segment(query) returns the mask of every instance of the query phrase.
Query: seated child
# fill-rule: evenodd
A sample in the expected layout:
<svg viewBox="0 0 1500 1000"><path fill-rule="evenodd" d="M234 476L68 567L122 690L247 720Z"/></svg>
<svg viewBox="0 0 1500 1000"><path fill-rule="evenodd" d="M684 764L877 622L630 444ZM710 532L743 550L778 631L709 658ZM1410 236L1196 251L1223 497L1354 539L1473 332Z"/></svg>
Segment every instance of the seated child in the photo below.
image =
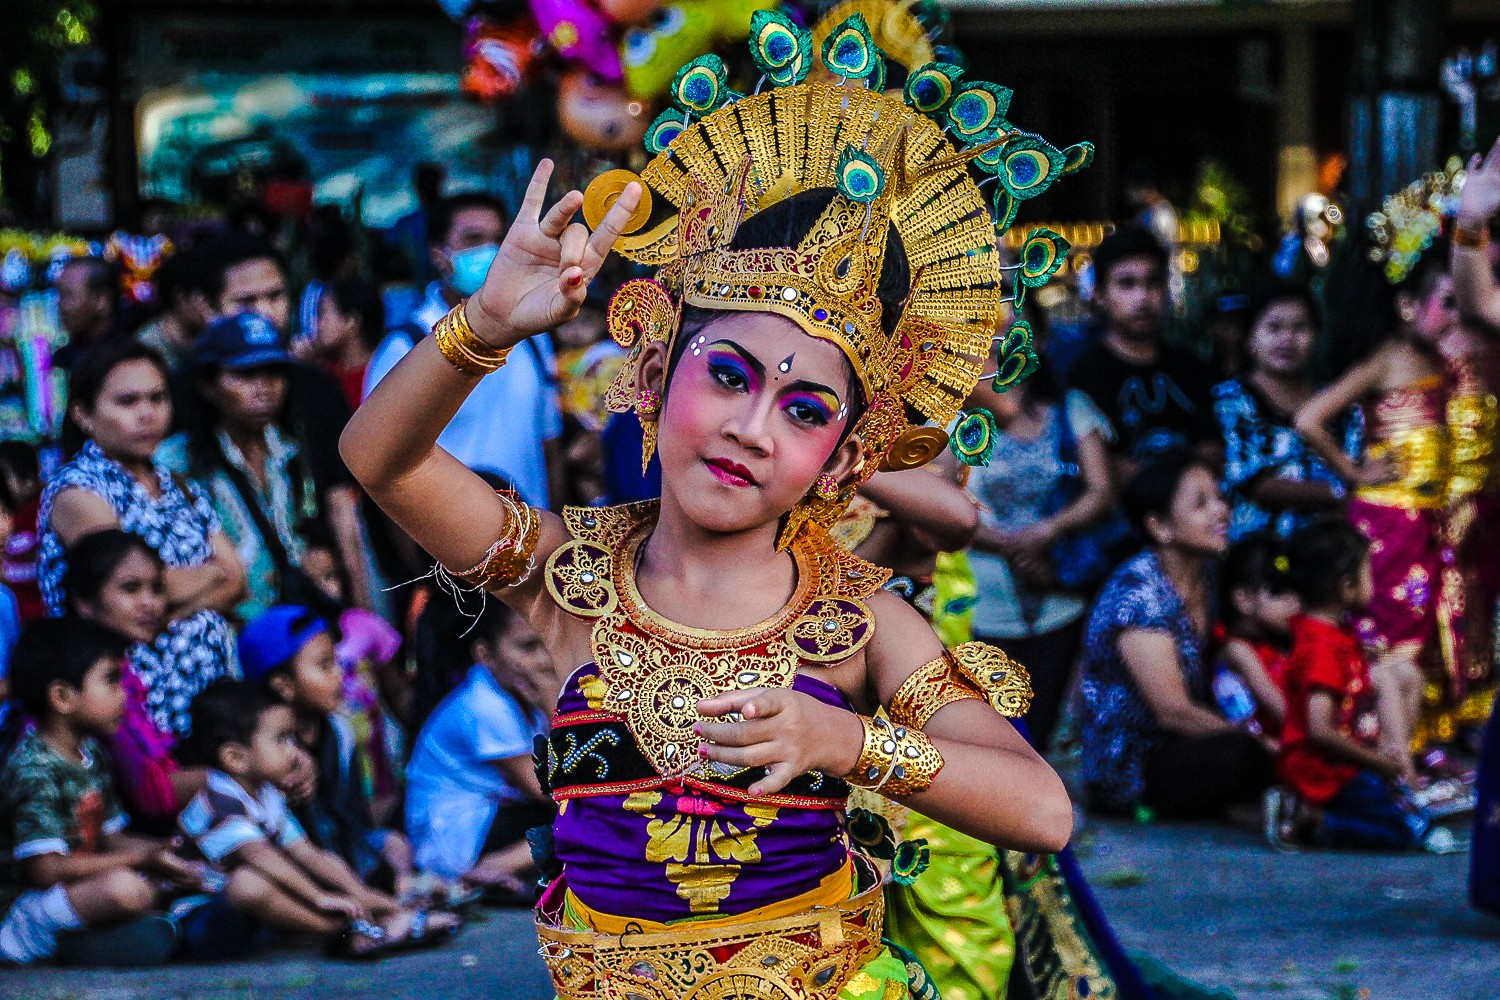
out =
<svg viewBox="0 0 1500 1000"><path fill-rule="evenodd" d="M254 942L259 928L325 938L335 951L347 957L370 957L433 943L457 930L457 917L403 908L390 896L367 887L339 857L312 844L278 790L303 755L296 738L296 714L262 686L244 681L218 680L192 701L192 732L180 751L188 761L210 767L206 786L184 810L178 822L191 854L226 876L222 893L183 915L181 924L185 948L196 958L225 959L244 953Z"/></svg>
<svg viewBox="0 0 1500 1000"><path fill-rule="evenodd" d="M122 683L127 697L124 719L109 742L117 784L137 827L153 834L174 831L178 813L205 784L205 768L181 768L170 753L177 739L159 728L149 711L145 679L161 674L161 650L167 613L163 560L139 535L112 527L83 536L70 547L64 585L70 612L79 619L94 622L117 632L131 642Z"/></svg>
<svg viewBox="0 0 1500 1000"><path fill-rule="evenodd" d="M533 742L547 727L547 709L555 693L544 688L551 670L548 652L541 638L525 621L497 601L489 601L471 634L474 665L463 682L439 705L418 736L407 774L406 818L419 866L443 877L486 888L492 902L531 901L527 883L535 879L525 831L552 822L555 808L540 786L532 761Z"/></svg>
<svg viewBox="0 0 1500 1000"><path fill-rule="evenodd" d="M243 679L262 686L294 712L298 742L313 759L318 774L314 796L294 809L313 843L341 858L364 883L381 886L404 899L412 894L414 879L411 845L401 833L374 828L355 733L345 714L345 675L335 656L335 643L327 623L309 609L290 605L275 605L247 624L240 637L238 650Z"/></svg>
<svg viewBox="0 0 1500 1000"><path fill-rule="evenodd" d="M1262 732L1274 737L1280 734L1286 709L1282 680L1291 645L1291 622L1302 607L1288 580L1289 560L1279 542L1264 536L1250 536L1229 547L1220 570L1220 668L1232 671L1254 698L1254 720Z"/></svg>
<svg viewBox="0 0 1500 1000"><path fill-rule="evenodd" d="M1331 521L1304 528L1291 541L1290 581L1303 601L1305 613L1292 622L1293 649L1284 675L1287 709L1278 769L1286 793L1268 792L1266 833L1275 847L1300 842L1338 848L1411 849L1432 838L1431 849L1443 849L1442 840L1452 838L1448 830L1433 828L1429 817L1412 802L1403 781L1412 772L1409 754L1382 751L1376 700L1364 651L1347 619L1366 608L1373 588L1367 537L1344 521Z"/></svg>
<svg viewBox="0 0 1500 1000"><path fill-rule="evenodd" d="M338 641L335 654L344 671L345 710L360 752L362 778L374 820L382 825L390 821L403 784L402 765L406 758L405 732L400 722L411 710L412 688L397 659L402 647L402 634L381 616L362 608L345 606L337 623ZM335 544L314 535L305 550L301 566L313 582L334 601L346 605L349 583Z"/></svg>
<svg viewBox="0 0 1500 1000"><path fill-rule="evenodd" d="M0 575L0 725L4 722L7 710L9 661L12 650L19 636L21 625L20 608L14 593ZM0 475L0 552L4 551L12 532L12 516L15 505L4 477Z"/></svg>
<svg viewBox="0 0 1500 1000"><path fill-rule="evenodd" d="M184 888L198 887L197 875L158 841L128 835L100 740L108 738L121 723L125 701L120 679L127 640L102 627L88 622L40 619L27 625L15 650L11 679L15 707L9 720L0 790L0 960L25 965L55 956L63 934L121 924L113 933L95 938L95 954L106 964L143 965L165 962L176 948L176 931L164 917L148 917L157 906L162 878ZM22 713L35 721L31 728L23 724Z"/></svg>

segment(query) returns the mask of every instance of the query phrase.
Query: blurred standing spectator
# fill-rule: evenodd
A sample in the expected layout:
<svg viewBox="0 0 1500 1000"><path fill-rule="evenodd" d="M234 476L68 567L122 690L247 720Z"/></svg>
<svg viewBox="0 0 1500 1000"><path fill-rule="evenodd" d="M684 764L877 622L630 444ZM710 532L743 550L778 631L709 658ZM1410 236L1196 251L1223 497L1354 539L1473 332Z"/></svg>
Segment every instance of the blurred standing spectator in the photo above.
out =
<svg viewBox="0 0 1500 1000"><path fill-rule="evenodd" d="M998 397L985 387L983 405L990 409L1000 430L991 463L972 470L967 487L981 503L980 527L969 558L979 591L973 626L976 638L1001 648L1030 671L1034 694L1025 723L1038 750L1047 748L1066 698L1081 643L1087 594L1060 584L1052 561L1055 541L1101 520L1113 501L1106 448L1112 434L1106 420L1084 393L1069 391L1065 403L1045 366Z"/></svg>
<svg viewBox="0 0 1500 1000"><path fill-rule="evenodd" d="M200 252L190 249L177 252L168 257L154 275L154 282L160 314L137 331L136 338L162 355L174 373L185 371L190 367L193 346L197 337L214 315L209 299L211 272L209 265Z"/></svg>
<svg viewBox="0 0 1500 1000"><path fill-rule="evenodd" d="M360 405L366 371L374 350L383 337L385 329L385 312L379 290L365 278L341 277L327 284L319 300L317 333L314 345L316 356L330 375L337 379L352 410Z"/></svg>
<svg viewBox="0 0 1500 1000"><path fill-rule="evenodd" d="M1309 371L1319 330L1317 305L1305 287L1284 284L1265 293L1251 310L1245 374L1214 386L1214 411L1223 436L1225 452L1224 487L1231 502L1230 541L1267 530L1283 539L1321 514L1341 507L1346 490L1338 475L1306 443L1294 425L1295 414L1317 391ZM1359 421L1346 417L1342 434L1347 451L1357 436Z"/></svg>
<svg viewBox="0 0 1500 1000"><path fill-rule="evenodd" d="M11 500L9 536L0 555L0 580L16 596L22 620L43 616L45 610L37 575L38 543L37 525L42 487L39 459L35 448L23 440L0 441L0 477Z"/></svg>
<svg viewBox="0 0 1500 1000"><path fill-rule="evenodd" d="M190 700L211 681L236 673L231 629L221 613L233 608L244 592L244 571L232 544L219 525L207 496L195 484L176 478L153 458L169 428L171 417L165 363L153 350L130 340L110 341L81 358L74 373L65 439L75 457L48 482L40 506L41 550L38 574L49 614L62 615L66 609L67 548L89 533L116 527L141 536L164 561L169 623L159 676L148 680L152 719L162 731L180 735L188 729Z"/></svg>
<svg viewBox="0 0 1500 1000"><path fill-rule="evenodd" d="M287 367L288 389L283 425L302 450L310 474L326 504L323 515L342 552L356 551L362 544L358 491L338 452L337 443L351 412L337 381L314 365L296 361ZM278 254L265 241L229 233L204 250L214 262L214 282L209 299L218 316L231 316L251 311L269 322L286 345L290 318L290 298L285 268ZM369 608L373 600L369 578L362 567L351 568L352 600L357 606ZM200 426L196 419L178 427Z"/></svg>
<svg viewBox="0 0 1500 1000"><path fill-rule="evenodd" d="M1218 711L1203 650L1210 633L1214 563L1227 545L1228 508L1220 495L1215 471L1187 452L1164 453L1148 460L1124 491L1124 504L1148 545L1110 576L1089 618L1080 684L1082 694L1083 776L1094 806L1124 814L1145 806L1161 815L1214 817L1229 806L1255 800L1274 780L1271 753L1252 733L1227 721Z"/></svg>
<svg viewBox="0 0 1500 1000"><path fill-rule="evenodd" d="M354 505L356 487L345 485L325 486L314 476L299 440L285 429L292 357L283 348L275 330L260 316L249 313L214 321L198 341L194 364L200 422L191 430L174 436L163 445L157 456L162 465L205 486L217 517L236 547L246 570L247 593L234 612L242 621L250 621L272 605L293 600L313 602L308 579L300 568L307 523L323 520L339 501ZM337 535L343 556L364 569L357 533L348 549Z"/></svg>
<svg viewBox="0 0 1500 1000"><path fill-rule="evenodd" d="M0 723L3 723L8 709L3 705L9 694L8 679L11 652L20 633L22 620L18 603L14 594L4 582L0 582ZM0 480L0 546L7 542L11 533L11 511L13 503L8 487Z"/></svg>
<svg viewBox="0 0 1500 1000"><path fill-rule="evenodd" d="M438 438L436 443L472 470L495 472L510 481L525 503L544 508L551 507L552 488L561 488L556 440L563 431L555 362L550 338L545 333L528 339L511 352L507 365L482 379ZM502 203L488 194L472 193L448 197L433 210L428 221L431 259L441 278L428 286L426 298L407 326L391 331L379 345L367 369L363 395L368 396L388 372L458 303L478 290L496 254L508 223Z"/></svg>
<svg viewBox="0 0 1500 1000"><path fill-rule="evenodd" d="M81 355L93 345L103 340L112 331L118 306L118 286L115 268L101 257L81 256L68 259L58 271L55 282L60 318L68 342L53 354L53 365L70 372Z"/></svg>
<svg viewBox="0 0 1500 1000"><path fill-rule="evenodd" d="M412 278L421 285L438 278L429 249L435 241L431 234L431 220L443 198L442 192L446 177L446 168L438 163L422 162L413 169L411 180L418 207L396 221L388 231L392 243L404 253L410 261Z"/></svg>
<svg viewBox="0 0 1500 1000"><path fill-rule="evenodd" d="M1145 456L1174 448L1187 447L1206 457L1216 455L1219 436L1209 391L1214 379L1211 370L1191 354L1162 342L1166 303L1166 250L1147 230L1130 227L1108 236L1094 252L1095 303L1103 328L1098 342L1071 368L1073 387L1086 393L1109 421L1117 437L1113 451L1115 483L1126 487Z"/></svg>
<svg viewBox="0 0 1500 1000"><path fill-rule="evenodd" d="M309 279L302 292L293 344L298 356L306 356L307 352L316 350L321 316L321 304L329 283L357 274L360 262L358 241L355 231L344 218L337 205L320 205L313 212L309 220L307 236Z"/></svg>

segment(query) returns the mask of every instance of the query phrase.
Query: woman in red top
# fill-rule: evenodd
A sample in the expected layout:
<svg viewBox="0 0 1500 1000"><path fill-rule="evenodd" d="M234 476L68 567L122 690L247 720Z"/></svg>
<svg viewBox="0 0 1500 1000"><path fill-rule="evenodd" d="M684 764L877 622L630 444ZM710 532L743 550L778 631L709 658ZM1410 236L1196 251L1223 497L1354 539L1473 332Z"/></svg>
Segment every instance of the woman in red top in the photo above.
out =
<svg viewBox="0 0 1500 1000"><path fill-rule="evenodd" d="M1293 649L1284 678L1288 704L1278 768L1285 790L1301 802L1280 802L1277 810L1268 810L1267 835L1277 847L1300 835L1320 846L1406 850L1430 840L1431 819L1412 803L1402 781L1412 766L1406 754L1388 754L1379 748L1380 727L1375 695L1361 644L1346 619L1367 607L1372 591L1369 541L1353 526L1337 521L1314 525L1298 533L1291 541L1290 578L1304 603L1305 613L1292 622Z"/></svg>
<svg viewBox="0 0 1500 1000"><path fill-rule="evenodd" d="M365 372L374 350L385 334L385 311L379 291L374 284L360 277L344 277L328 283L320 299L315 350L325 369L339 381L352 411L360 406Z"/></svg>

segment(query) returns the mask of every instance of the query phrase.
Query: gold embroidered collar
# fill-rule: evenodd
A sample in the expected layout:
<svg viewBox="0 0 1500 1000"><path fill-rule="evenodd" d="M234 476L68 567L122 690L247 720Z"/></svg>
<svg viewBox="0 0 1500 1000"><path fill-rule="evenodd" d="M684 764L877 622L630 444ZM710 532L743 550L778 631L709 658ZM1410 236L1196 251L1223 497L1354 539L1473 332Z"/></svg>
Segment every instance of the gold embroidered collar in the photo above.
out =
<svg viewBox="0 0 1500 1000"><path fill-rule="evenodd" d="M590 644L600 676L607 688L601 707L622 717L644 753L663 777L678 777L706 768L696 753L697 701L731 691L757 687L790 687L802 662L829 664L849 659L869 640L875 626L863 599L882 586L890 573L857 558L824 536L799 535L791 550L797 566L797 585L790 602L775 616L757 625L726 631L691 628L666 619L648 607L638 592L633 570L640 546L657 520L656 500L621 507L565 509L564 520L573 539L554 552L547 562L546 585L552 598L565 610L579 618L594 621Z"/></svg>

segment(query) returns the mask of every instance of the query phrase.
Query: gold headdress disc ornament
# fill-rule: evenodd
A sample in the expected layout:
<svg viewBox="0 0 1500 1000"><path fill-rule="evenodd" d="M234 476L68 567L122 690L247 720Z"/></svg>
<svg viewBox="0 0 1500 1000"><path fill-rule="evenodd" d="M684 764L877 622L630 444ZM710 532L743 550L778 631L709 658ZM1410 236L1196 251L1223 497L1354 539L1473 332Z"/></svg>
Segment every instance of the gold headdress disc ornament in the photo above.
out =
<svg viewBox="0 0 1500 1000"><path fill-rule="evenodd" d="M614 248L629 259L658 268L655 278L629 281L618 290L609 309L610 332L631 354L608 401L617 413L633 407L637 358L649 342L673 343L684 307L772 313L790 319L810 335L837 344L858 376L867 405L855 429L866 446L865 472L914 467L934 458L948 442L946 430L985 371L993 343L1008 312L995 218L970 163L1024 136L1029 148L1045 142L1022 133L1003 119L1009 92L989 84L958 85L958 68L934 63L915 71L933 76L939 99L919 109L901 98L861 86L884 78L884 61L859 14L832 29L823 48L823 65L844 76L835 83L806 79L812 62L811 34L775 13L761 13L751 26L752 55L775 85L747 97L728 92L723 63L709 55L684 66L673 86L673 104L649 130L647 147L657 153L638 177L618 170L599 176L586 192L584 210L589 226L596 225L630 180L640 180L651 205L637 211ZM799 193L827 189L833 198L798 246L731 250L740 223ZM911 286L896 326L887 334L877 290L892 228L908 260ZM961 116L953 98L957 89L991 102L969 100ZM974 106L991 117L975 119Z"/></svg>

